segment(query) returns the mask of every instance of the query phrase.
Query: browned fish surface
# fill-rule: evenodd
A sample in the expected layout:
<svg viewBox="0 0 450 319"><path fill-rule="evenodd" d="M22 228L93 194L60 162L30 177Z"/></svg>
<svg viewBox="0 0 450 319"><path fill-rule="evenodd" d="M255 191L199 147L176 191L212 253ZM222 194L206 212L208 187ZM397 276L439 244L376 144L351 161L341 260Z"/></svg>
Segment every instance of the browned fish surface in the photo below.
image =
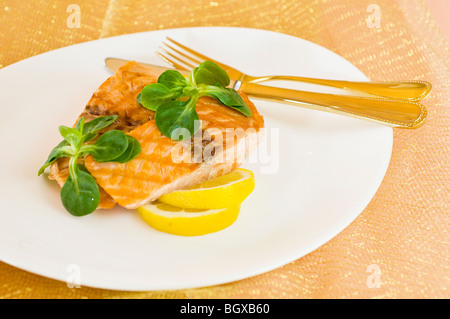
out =
<svg viewBox="0 0 450 319"><path fill-rule="evenodd" d="M172 191L192 186L202 181L228 173L242 164L251 150L255 147L264 127L264 122L262 117L248 98L241 94L252 113L252 117L247 117L212 98L200 98L196 107L202 125L200 133L208 135L182 142L178 142L163 136L157 128L154 119L154 112L143 107L136 101L136 97L145 85L156 82L159 74L155 74L152 70L135 62L130 62L118 70L116 74L103 83L94 94L81 115L88 121L99 116L118 114L117 121L104 130L119 129L129 134L140 142L142 151L138 157L126 163L96 163L90 155L85 158L85 166L96 180L102 190L100 208L109 208L114 201L127 208L136 208ZM59 160L51 169L54 180L66 180L57 174L64 171L64 161Z"/></svg>

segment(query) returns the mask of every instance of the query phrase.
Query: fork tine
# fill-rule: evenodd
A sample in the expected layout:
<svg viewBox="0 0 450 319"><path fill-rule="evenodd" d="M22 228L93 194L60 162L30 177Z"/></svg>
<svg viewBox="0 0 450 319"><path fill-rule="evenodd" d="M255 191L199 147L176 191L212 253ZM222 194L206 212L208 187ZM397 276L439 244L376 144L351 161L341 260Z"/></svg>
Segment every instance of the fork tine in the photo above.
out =
<svg viewBox="0 0 450 319"><path fill-rule="evenodd" d="M196 64L197 65L203 62L205 60L201 60L197 58L186 54L187 53L182 52L179 50L168 44L163 42L164 45L179 55L185 58L190 60ZM168 52L167 50L166 52Z"/></svg>
<svg viewBox="0 0 450 319"><path fill-rule="evenodd" d="M189 69L182 65L169 58L157 51L156 53L157 55L168 63L172 65L175 68L181 70L190 71Z"/></svg>
<svg viewBox="0 0 450 319"><path fill-rule="evenodd" d="M225 70L229 70L232 69L228 66L215 60L211 59L211 58L189 48L182 44L181 44L174 40L168 37L166 37L166 39L174 44L179 47L183 49L199 59L203 61L210 61L215 63Z"/></svg>
<svg viewBox="0 0 450 319"><path fill-rule="evenodd" d="M165 49L161 47L160 48L160 53L164 54L166 57L166 58L170 57L174 60L187 66L191 69L195 68L198 65L195 65L188 59L178 56L175 55Z"/></svg>
<svg viewBox="0 0 450 319"><path fill-rule="evenodd" d="M191 70L196 67L196 66L191 63L187 60L179 57L169 52L163 48L160 48L158 53L163 56L164 56L166 60L178 69L181 65L183 69ZM174 65L177 64L177 66Z"/></svg>

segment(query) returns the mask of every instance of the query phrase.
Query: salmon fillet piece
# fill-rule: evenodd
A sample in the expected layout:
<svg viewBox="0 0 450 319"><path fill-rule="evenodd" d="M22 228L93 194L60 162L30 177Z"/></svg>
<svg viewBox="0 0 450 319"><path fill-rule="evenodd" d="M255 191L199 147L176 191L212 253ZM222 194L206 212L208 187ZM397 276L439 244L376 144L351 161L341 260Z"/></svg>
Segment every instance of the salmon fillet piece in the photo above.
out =
<svg viewBox="0 0 450 319"><path fill-rule="evenodd" d="M143 107L136 101L136 97L147 84L156 82L159 75L152 70L133 61L123 66L97 89L81 115L87 122L98 116L118 114L117 120L103 131L119 129L137 139L141 145L142 151L136 158L126 163L116 163L112 162L98 163L90 156L85 157L85 166L101 188L101 200L99 208L110 208L111 204L116 202L125 208L134 209L158 198L164 194L189 187L206 180L226 174L240 166L256 146L263 132L264 120L253 104L244 94L240 93L245 102L252 112L252 116L246 117L239 112L223 105L215 99L207 97L200 98L196 106L196 110L201 121L201 128L194 138L181 142L175 141L161 134L154 121L154 112ZM59 180L64 168L64 160L53 163L51 170L53 179Z"/></svg>

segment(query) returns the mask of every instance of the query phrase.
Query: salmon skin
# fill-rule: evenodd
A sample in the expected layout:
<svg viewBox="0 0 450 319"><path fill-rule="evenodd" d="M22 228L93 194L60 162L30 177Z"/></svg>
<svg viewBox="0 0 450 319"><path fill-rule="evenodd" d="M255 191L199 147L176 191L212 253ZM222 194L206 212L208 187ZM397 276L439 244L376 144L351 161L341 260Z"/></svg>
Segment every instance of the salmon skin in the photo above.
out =
<svg viewBox="0 0 450 319"><path fill-rule="evenodd" d="M239 112L222 104L214 98L203 97L198 100L196 108L201 124L201 130L192 138L181 142L173 140L161 134L154 121L154 112L143 107L136 101L136 97L146 85L157 82L159 74L135 61L131 61L124 65L101 85L93 95L79 118L84 117L86 122L100 116L117 115L116 121L99 133L114 129L121 130L137 139L141 145L142 151L137 157L126 163L118 163L112 162L98 163L90 155L85 158L85 166L98 183L101 194L99 208L112 208L116 203L128 209L134 209L157 199L162 195L178 190L190 187L203 181L226 174L239 167L258 143L263 133L264 120L247 96L239 92L252 113L249 118ZM57 180L61 187L67 178L67 161L63 158L52 164L50 178Z"/></svg>

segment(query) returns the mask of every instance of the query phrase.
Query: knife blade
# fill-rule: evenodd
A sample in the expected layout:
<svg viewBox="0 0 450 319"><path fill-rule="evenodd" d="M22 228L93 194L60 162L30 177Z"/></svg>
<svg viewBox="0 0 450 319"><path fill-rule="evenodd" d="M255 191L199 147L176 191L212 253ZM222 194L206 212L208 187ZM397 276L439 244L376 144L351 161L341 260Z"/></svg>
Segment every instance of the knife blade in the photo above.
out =
<svg viewBox="0 0 450 319"><path fill-rule="evenodd" d="M114 73L121 67L127 63L131 61L129 60L110 57L109 57L104 60L105 65L108 69ZM175 69L168 67L139 62L139 64L143 65L150 68L154 69L156 72L161 73L167 70L175 70ZM176 70L178 71L184 75L188 75L189 74L187 71L181 70Z"/></svg>
<svg viewBox="0 0 450 319"><path fill-rule="evenodd" d="M240 90L245 93L259 98L259 94L254 93L257 91L263 91L272 88L272 87L254 83L243 82L234 80L230 80L230 87L236 90ZM119 58L109 57L104 60L105 66L112 72L114 73L121 67L132 60L121 59ZM189 71L177 69L173 68L141 62L137 62L144 66L148 67L152 69L158 73L162 73L167 70L175 70L179 72L183 75L187 77L189 76ZM261 99L272 100L274 99L278 101L285 100L285 96L283 95L281 96L276 96L272 97L264 96L260 97ZM287 89L282 89L289 97L289 93L302 92L297 90ZM294 102L299 102L306 103L308 102L296 101Z"/></svg>

